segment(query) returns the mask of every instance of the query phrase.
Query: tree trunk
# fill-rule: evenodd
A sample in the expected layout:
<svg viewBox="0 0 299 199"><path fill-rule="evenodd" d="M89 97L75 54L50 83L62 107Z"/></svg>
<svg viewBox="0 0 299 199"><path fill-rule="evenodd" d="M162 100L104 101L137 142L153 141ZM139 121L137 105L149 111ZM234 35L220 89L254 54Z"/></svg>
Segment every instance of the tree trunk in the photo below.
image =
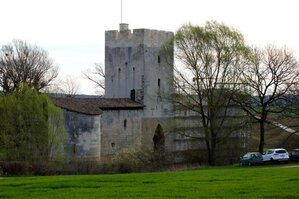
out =
<svg viewBox="0 0 299 199"><path fill-rule="evenodd" d="M260 123L260 137L259 152L262 153L263 153L264 145L264 138L265 128L265 124L264 120L261 120Z"/></svg>
<svg viewBox="0 0 299 199"><path fill-rule="evenodd" d="M216 153L215 155L216 149L215 151L216 146L212 139L210 140L206 140L206 143L208 155L208 162L210 166L215 166L216 162L216 155L215 157Z"/></svg>
<svg viewBox="0 0 299 199"><path fill-rule="evenodd" d="M215 166L216 165L216 161L215 158L216 160L215 153L215 148L212 147L210 151L209 158L209 165L211 166Z"/></svg>

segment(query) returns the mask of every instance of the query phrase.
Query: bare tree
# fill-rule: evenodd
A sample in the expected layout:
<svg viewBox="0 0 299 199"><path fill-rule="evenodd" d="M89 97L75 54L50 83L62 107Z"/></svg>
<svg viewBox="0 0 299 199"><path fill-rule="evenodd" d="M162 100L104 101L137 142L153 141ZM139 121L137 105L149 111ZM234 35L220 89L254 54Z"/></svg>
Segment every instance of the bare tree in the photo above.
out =
<svg viewBox="0 0 299 199"><path fill-rule="evenodd" d="M36 46L28 44L27 42L19 40L13 40L12 44L3 45L0 52L0 86L4 93L8 93L16 89L20 83L25 83L39 91L44 88L51 84L52 81L57 77L58 73L58 67L54 65L52 60L48 57L48 53L42 49Z"/></svg>
<svg viewBox="0 0 299 199"><path fill-rule="evenodd" d="M73 96L77 94L78 94L79 89L80 87L78 83L75 78L71 77L72 76L68 76L62 80L60 86L61 92L68 95L69 96Z"/></svg>
<svg viewBox="0 0 299 199"><path fill-rule="evenodd" d="M179 64L175 67L175 81L177 92L175 99L175 103L183 109L189 110L198 116L201 132L198 132L198 138L203 132L208 155L209 164L214 166L216 158L216 149L221 142L234 132L238 131L242 127L241 123L243 124L242 119L236 120L236 116L242 116L243 112L233 104L234 93L239 91L239 72L238 67L242 67L244 63L244 55L248 50L244 43L243 35L235 30L217 22L212 21L206 23L205 27L193 26L189 24L181 27L174 36L174 56L175 62Z"/></svg>
<svg viewBox="0 0 299 199"><path fill-rule="evenodd" d="M95 84L96 89L98 89L100 93L103 93L105 90L105 74L104 69L102 65L98 63L96 63L95 62L94 67L92 70L90 69L87 70L82 72L84 77L85 78L91 81Z"/></svg>
<svg viewBox="0 0 299 199"><path fill-rule="evenodd" d="M76 78L72 76L68 75L58 79L58 78L53 81L51 85L46 88L45 93L48 93L52 95L59 95L63 94L69 97L73 97L73 96L77 95L80 90L80 85Z"/></svg>
<svg viewBox="0 0 299 199"><path fill-rule="evenodd" d="M263 49L254 49L251 58L251 64L247 65L246 68L243 68L241 77L242 81L249 89L248 95L252 96L249 100L245 100L240 103L246 112L255 120L259 123L260 129L260 135L259 152L263 152L265 141L265 127L269 114L276 114L281 113L285 110L288 98L286 97L294 86L298 84L299 70L298 72L299 67L298 62L290 51L286 48L279 48L272 46L268 46Z"/></svg>

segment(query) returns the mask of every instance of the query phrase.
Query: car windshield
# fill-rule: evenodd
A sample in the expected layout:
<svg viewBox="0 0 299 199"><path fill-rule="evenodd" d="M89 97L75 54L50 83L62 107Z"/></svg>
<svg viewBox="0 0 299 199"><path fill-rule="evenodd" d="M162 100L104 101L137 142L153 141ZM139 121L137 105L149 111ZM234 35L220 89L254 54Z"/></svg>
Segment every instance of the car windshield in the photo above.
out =
<svg viewBox="0 0 299 199"><path fill-rule="evenodd" d="M249 153L248 153L244 155L243 158L249 158L251 154Z"/></svg>
<svg viewBox="0 0 299 199"><path fill-rule="evenodd" d="M262 155L259 153L255 153L256 158L257 157L260 157Z"/></svg>

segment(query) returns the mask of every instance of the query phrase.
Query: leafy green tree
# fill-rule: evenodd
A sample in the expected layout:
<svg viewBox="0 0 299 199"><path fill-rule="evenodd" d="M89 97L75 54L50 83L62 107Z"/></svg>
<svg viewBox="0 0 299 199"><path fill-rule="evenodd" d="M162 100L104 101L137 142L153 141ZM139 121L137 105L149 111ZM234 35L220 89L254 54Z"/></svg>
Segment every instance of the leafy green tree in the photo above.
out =
<svg viewBox="0 0 299 199"><path fill-rule="evenodd" d="M48 104L48 156L49 160L55 160L60 159L60 160L65 158L65 152L64 147L66 136L66 132L64 126L64 119L63 114L61 109L57 107L47 98Z"/></svg>
<svg viewBox="0 0 299 199"><path fill-rule="evenodd" d="M63 147L64 137L63 121L62 114L59 109L54 106L46 95L41 94L24 84L21 84L16 91L6 95L2 95L0 98L0 149L1 159L7 160L30 161L45 161L63 152L62 147Z"/></svg>
<svg viewBox="0 0 299 199"><path fill-rule="evenodd" d="M199 117L198 124L201 128L198 132L198 139L204 137L207 150L208 160L210 165L214 165L216 160L216 150L219 144L233 133L238 131L244 124L244 120L232 120L238 116L243 116L239 108L237 108L233 102L234 93L240 91L239 68L246 64L245 56L249 50L245 44L243 36L240 32L223 24L218 23L214 21L209 21L202 27L189 24L182 26L176 33L174 37L174 41L170 42L170 47L174 44L174 54L173 58L176 64L174 67L175 73L175 78L176 94L174 99L178 107L187 110L191 113ZM165 51L167 53L167 44ZM193 134L191 137L196 138Z"/></svg>

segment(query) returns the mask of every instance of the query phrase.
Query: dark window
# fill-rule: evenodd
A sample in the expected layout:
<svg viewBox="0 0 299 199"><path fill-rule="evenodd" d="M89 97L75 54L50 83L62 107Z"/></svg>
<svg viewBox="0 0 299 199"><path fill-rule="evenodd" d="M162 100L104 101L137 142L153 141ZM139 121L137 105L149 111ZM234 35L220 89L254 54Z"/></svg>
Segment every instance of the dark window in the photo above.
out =
<svg viewBox="0 0 299 199"><path fill-rule="evenodd" d="M160 79L158 79L158 87L160 87Z"/></svg>
<svg viewBox="0 0 299 199"><path fill-rule="evenodd" d="M133 67L133 71L135 71L135 67Z"/></svg>
<svg viewBox="0 0 299 199"><path fill-rule="evenodd" d="M159 55L158 57L158 63L162 62L161 61L161 59Z"/></svg>
<svg viewBox="0 0 299 199"><path fill-rule="evenodd" d="M76 153L76 144L73 144L73 153Z"/></svg>
<svg viewBox="0 0 299 199"><path fill-rule="evenodd" d="M286 153L286 151L284 150L277 150L276 153L283 154L281 153Z"/></svg>
<svg viewBox="0 0 299 199"><path fill-rule="evenodd" d="M121 72L121 68L119 68L118 70L119 74Z"/></svg>
<svg viewBox="0 0 299 199"><path fill-rule="evenodd" d="M124 127L126 130L127 124L127 120L125 118L124 123Z"/></svg>
<svg viewBox="0 0 299 199"><path fill-rule="evenodd" d="M135 89L132 89L130 92L130 99L133 101L135 101Z"/></svg>
<svg viewBox="0 0 299 199"><path fill-rule="evenodd" d="M141 88L144 89L144 75L141 75Z"/></svg>
<svg viewBox="0 0 299 199"><path fill-rule="evenodd" d="M270 150L266 153L269 154L273 154L275 152L272 150Z"/></svg>
<svg viewBox="0 0 299 199"><path fill-rule="evenodd" d="M111 143L111 147L114 148L115 147L115 143Z"/></svg>

